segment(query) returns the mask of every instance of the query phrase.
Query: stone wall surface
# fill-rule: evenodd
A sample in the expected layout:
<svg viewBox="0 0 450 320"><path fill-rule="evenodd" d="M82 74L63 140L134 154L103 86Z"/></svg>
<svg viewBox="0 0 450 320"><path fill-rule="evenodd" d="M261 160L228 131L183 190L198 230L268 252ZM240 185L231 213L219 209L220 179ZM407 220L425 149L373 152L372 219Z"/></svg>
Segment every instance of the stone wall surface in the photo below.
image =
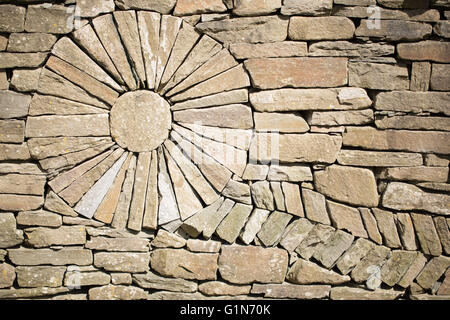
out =
<svg viewBox="0 0 450 320"><path fill-rule="evenodd" d="M126 0L6 1L0 1L0 299L154 299L324 299L343 300L366 299L450 299L450 195L449 172L450 148L450 2L445 0L408 1L404 0Z"/></svg>

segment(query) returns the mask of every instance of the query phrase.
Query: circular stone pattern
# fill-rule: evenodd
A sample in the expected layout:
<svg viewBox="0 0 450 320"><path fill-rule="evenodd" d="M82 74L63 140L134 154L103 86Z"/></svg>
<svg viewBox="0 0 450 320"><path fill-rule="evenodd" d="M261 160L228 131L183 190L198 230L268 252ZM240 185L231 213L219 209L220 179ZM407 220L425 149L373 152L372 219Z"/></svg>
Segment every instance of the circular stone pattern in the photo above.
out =
<svg viewBox="0 0 450 320"><path fill-rule="evenodd" d="M155 149L163 143L168 137L172 119L170 110L170 106L168 102L156 93L146 90L138 90L140 91L128 92L119 97L112 108L110 117L111 129L111 134L114 140L123 148L133 152L147 152Z"/></svg>

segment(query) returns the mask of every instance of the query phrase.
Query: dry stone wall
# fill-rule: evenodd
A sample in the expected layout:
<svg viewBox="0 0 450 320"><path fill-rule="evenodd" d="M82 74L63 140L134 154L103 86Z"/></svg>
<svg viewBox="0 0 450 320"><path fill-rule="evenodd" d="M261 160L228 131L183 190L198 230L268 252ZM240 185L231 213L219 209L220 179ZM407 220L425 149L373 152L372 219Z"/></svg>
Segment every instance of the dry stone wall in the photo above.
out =
<svg viewBox="0 0 450 320"><path fill-rule="evenodd" d="M450 4L448 0L202 0L119 0L15 1L1 0L0 5L0 299L36 298L67 299L450 299L450 196L449 192L450 116Z"/></svg>

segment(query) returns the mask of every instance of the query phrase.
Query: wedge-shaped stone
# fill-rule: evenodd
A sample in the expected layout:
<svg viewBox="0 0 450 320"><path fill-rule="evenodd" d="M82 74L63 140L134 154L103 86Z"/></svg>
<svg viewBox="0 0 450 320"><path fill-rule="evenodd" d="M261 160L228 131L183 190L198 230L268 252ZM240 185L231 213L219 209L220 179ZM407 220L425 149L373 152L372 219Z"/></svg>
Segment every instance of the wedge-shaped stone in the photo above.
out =
<svg viewBox="0 0 450 320"><path fill-rule="evenodd" d="M72 264L82 266L87 265L91 265L93 261L92 251L76 247L71 248L64 248L59 250L45 249L25 249L27 248L11 249L8 250L8 256L15 265L26 265L30 266L43 265L52 265L56 266L61 265L68 265Z"/></svg>
<svg viewBox="0 0 450 320"><path fill-rule="evenodd" d="M290 252L294 251L307 236L313 227L314 225L306 219L301 218L296 220L289 225L284 232L284 233L280 242L281 246Z"/></svg>
<svg viewBox="0 0 450 320"><path fill-rule="evenodd" d="M348 274L369 252L371 250L375 247L373 243L365 239L359 238L353 244L338 260L336 264L337 267L342 274Z"/></svg>
<svg viewBox="0 0 450 320"><path fill-rule="evenodd" d="M117 11L112 14L117 24L117 29L119 33L124 46L131 62L132 67L136 73L141 83L145 83L146 78L144 63L140 42L140 38L138 28L136 13L135 11Z"/></svg>
<svg viewBox="0 0 450 320"><path fill-rule="evenodd" d="M357 127L352 128L347 128L347 132L343 136L343 145L346 146L358 147L366 149L385 150L397 150L417 152L425 152L445 154L450 152L450 146L444 142L450 137L450 133L444 132L428 132L418 131L396 130L379 130L369 127Z"/></svg>
<svg viewBox="0 0 450 320"><path fill-rule="evenodd" d="M148 179L147 191L146 195L144 215L142 225L143 228L148 229L156 229L157 227L158 214L159 202L159 196L157 188L158 184L157 180L158 178L158 164L157 151L153 149L151 157L150 169Z"/></svg>
<svg viewBox="0 0 450 320"><path fill-rule="evenodd" d="M317 191L336 200L352 204L373 207L378 205L378 195L376 182L372 171L366 169L347 167L336 165L328 166L324 171L319 171L314 173L315 186ZM340 185L336 185L336 181L342 182Z"/></svg>
<svg viewBox="0 0 450 320"><path fill-rule="evenodd" d="M431 25L416 22L396 20L378 20L379 28L373 28L373 20L368 20L362 19L359 27L356 29L355 36L360 37L367 37L376 38L381 40L394 41L414 41L421 40L430 35L432 31Z"/></svg>
<svg viewBox="0 0 450 320"><path fill-rule="evenodd" d="M182 292L196 292L198 287L196 282L186 280L182 279L175 279L167 278L159 276L151 272L144 274L133 274L133 281L139 286L146 289L165 290L169 291Z"/></svg>
<svg viewBox="0 0 450 320"><path fill-rule="evenodd" d="M355 27L352 21L345 17L292 17L290 21L288 34L290 39L295 40L328 40L351 39L353 36L355 31Z"/></svg>
<svg viewBox="0 0 450 320"><path fill-rule="evenodd" d="M259 240L266 246L271 246L276 245L280 241L284 231L292 217L292 215L276 211L269 216L257 234Z"/></svg>
<svg viewBox="0 0 450 320"><path fill-rule="evenodd" d="M175 73L171 79L167 84L164 89L164 91L167 91L182 81L200 67L208 61L220 51L222 47L219 43L208 36L204 35L199 41L198 43L192 50L183 63Z"/></svg>
<svg viewBox="0 0 450 320"><path fill-rule="evenodd" d="M209 280L216 280L218 254L200 253L193 253L180 249L159 249L152 252L151 259L151 268L160 274L166 277L176 277L186 279Z"/></svg>
<svg viewBox="0 0 450 320"><path fill-rule="evenodd" d="M205 153L199 150L197 147L181 137L176 131L172 131L170 136L174 139L184 152L198 167L205 177L212 185L217 191L221 192L225 187L228 183L232 175L232 172L218 162L212 157Z"/></svg>
<svg viewBox="0 0 450 320"><path fill-rule="evenodd" d="M377 246L369 252L356 266L351 273L351 277L354 281L359 283L365 281L374 274L378 274L381 267L384 263L390 253L389 249L383 246Z"/></svg>
<svg viewBox="0 0 450 320"><path fill-rule="evenodd" d="M26 242L33 247L37 248L48 247L54 245L75 245L79 244L82 245L86 243L86 232L84 226L62 226L56 229L50 228L38 228L28 229L24 232L27 238Z"/></svg>
<svg viewBox="0 0 450 320"><path fill-rule="evenodd" d="M381 278L383 282L390 286L393 286L399 281L409 268L417 256L416 252L405 251L399 250L394 250L391 256L381 269Z"/></svg>
<svg viewBox="0 0 450 320"><path fill-rule="evenodd" d="M67 37L62 38L53 46L52 53L61 59L101 82L106 84L114 89L118 91L122 91L122 89L104 70L85 53L73 42ZM73 81L73 76L78 73L74 73L74 69L67 69L73 72L66 74L66 78ZM79 33L83 31L76 31L75 34Z"/></svg>
<svg viewBox="0 0 450 320"><path fill-rule="evenodd" d="M398 56L402 59L408 60L423 61L431 60L432 61L444 63L450 63L450 58L449 49L450 45L448 42L444 42L429 40L413 43L402 43L397 45Z"/></svg>
<svg viewBox="0 0 450 320"><path fill-rule="evenodd" d="M442 246L431 216L422 214L412 213L411 216L419 243L420 243L421 251L425 254L436 256L441 255L442 251Z"/></svg>
<svg viewBox="0 0 450 320"><path fill-rule="evenodd" d="M144 272L148 271L149 265L149 253L127 253L99 252L94 254L94 266L96 267L105 269L107 271L130 272L135 273Z"/></svg>
<svg viewBox="0 0 450 320"><path fill-rule="evenodd" d="M270 211L262 209L255 208L252 213L241 233L240 238L244 243L248 245L254 240L256 235L260 230L263 224L266 220L269 215Z"/></svg>
<svg viewBox="0 0 450 320"><path fill-rule="evenodd" d="M13 91L1 90L0 93L0 119L7 119L24 117L28 115L28 111L31 99L29 95L20 94Z"/></svg>
<svg viewBox="0 0 450 320"><path fill-rule="evenodd" d="M343 165L356 166L379 167L412 167L423 164L422 156L418 153L391 152L375 151L351 150L340 150L337 160L339 164Z"/></svg>
<svg viewBox="0 0 450 320"><path fill-rule="evenodd" d="M288 20L277 16L270 16L266 17L259 17L237 18L225 20L199 23L196 27L201 31L221 42L227 43L246 42L252 43L282 41L286 39L288 26Z"/></svg>
<svg viewBox="0 0 450 320"><path fill-rule="evenodd" d="M114 251L137 252L149 252L149 243L147 239L140 238L136 237L122 238L114 238L99 236L95 237L91 237L89 241L86 242L85 248L94 250L109 251Z"/></svg>
<svg viewBox="0 0 450 320"><path fill-rule="evenodd" d="M22 243L24 239L23 231L16 228L16 220L13 214L8 212L0 214L0 248L6 248L15 246Z"/></svg>
<svg viewBox="0 0 450 320"><path fill-rule="evenodd" d="M298 259L295 263L289 270L286 277L286 280L292 283L299 284L312 284L316 283L325 284L342 284L350 281L350 277L345 275L344 276L329 270L320 267L316 264L312 262L301 259Z"/></svg>
<svg viewBox="0 0 450 320"><path fill-rule="evenodd" d="M224 106L203 109L197 109L178 111L174 112L174 121L176 121L191 124L199 124L208 126L237 129L249 129L253 127L253 120L251 110L249 107L239 104Z"/></svg>
<svg viewBox="0 0 450 320"><path fill-rule="evenodd" d="M440 257L435 257L428 262L419 275L416 280L421 287L425 289L431 289L438 279L443 275L446 270L450 265L450 258L445 256L438 256Z"/></svg>
<svg viewBox="0 0 450 320"><path fill-rule="evenodd" d="M118 83L123 84L125 83L118 71L102 44L96 33L90 24L88 24L73 32L72 34L76 42L90 54L98 64L111 74ZM80 66L72 60L66 60L81 69L85 71L86 66ZM88 71L92 73L92 70Z"/></svg>
<svg viewBox="0 0 450 320"><path fill-rule="evenodd" d="M213 77L225 72L230 69L238 65L238 63L229 52L227 49L224 49L218 53L211 58L197 69L185 79L175 87L169 91L166 95L171 96L197 84L207 80ZM163 93L167 91L165 88L162 92Z"/></svg>
<svg viewBox="0 0 450 320"><path fill-rule="evenodd" d="M174 143L167 139L164 145L167 149L172 157L175 161L182 172L193 188L197 192L207 205L212 204L218 198L217 194L209 183L208 183L199 170L182 152Z"/></svg>
<svg viewBox="0 0 450 320"><path fill-rule="evenodd" d="M388 92L378 94L376 98L375 107L378 110L384 110L419 113L424 112L439 113L443 113L450 116L450 112L447 107L450 100L450 94L438 92L420 92L398 91Z"/></svg>
<svg viewBox="0 0 450 320"><path fill-rule="evenodd" d="M69 136L76 136L80 135L85 136L108 136L110 132L109 127L109 116L106 114L101 114L97 115L85 115L51 116L29 117L27 122L26 131L26 137L46 137Z"/></svg>
<svg viewBox="0 0 450 320"><path fill-rule="evenodd" d="M20 266L16 268L17 278L18 283L20 287L26 287L30 288L39 287L58 287L62 286L64 274L66 270L66 267L58 267L40 266L30 267Z"/></svg>
<svg viewBox="0 0 450 320"><path fill-rule="evenodd" d="M177 235L159 228L157 235L156 236L151 243L151 246L159 248L181 248L185 246L187 241L183 238Z"/></svg>
<svg viewBox="0 0 450 320"><path fill-rule="evenodd" d="M365 238L369 237L365 229L358 209L340 204L332 201L327 201L327 206L329 210L331 221L333 222L333 226L338 229L343 229L349 231L353 235L357 237Z"/></svg>
<svg viewBox="0 0 450 320"><path fill-rule="evenodd" d="M175 42L182 23L182 19L171 16L165 15L161 17L161 26L160 39L156 69L155 88L159 88L160 84L164 71L169 59L171 52Z"/></svg>
<svg viewBox="0 0 450 320"><path fill-rule="evenodd" d="M148 293L140 288L130 286L110 285L105 285L107 286L97 287L89 289L89 300L148 300Z"/></svg>
<svg viewBox="0 0 450 320"><path fill-rule="evenodd" d="M219 225L216 230L216 234L222 239L229 243L233 243L238 237L241 230L244 226L253 208L252 206L243 204L237 203L229 213L222 221Z"/></svg>
<svg viewBox="0 0 450 320"><path fill-rule="evenodd" d="M25 31L30 32L38 32L60 34L70 33L73 29L73 16L71 20L71 17L73 13L65 7L60 5L43 6L41 5L30 5L27 12L25 23Z"/></svg>
<svg viewBox="0 0 450 320"><path fill-rule="evenodd" d="M232 283L245 284L254 282L265 283L283 283L288 267L288 255L286 251L276 248L265 248L253 246L239 246L235 245L231 246L222 246L222 252L218 260L220 274L224 280ZM260 268L253 268L256 264Z"/></svg>
<svg viewBox="0 0 450 320"><path fill-rule="evenodd" d="M250 80L242 64L237 66L215 76L188 89L183 92L171 97L170 100L173 102L177 102L190 99L195 98L201 97L221 92L244 88L250 86Z"/></svg>
<svg viewBox="0 0 450 320"><path fill-rule="evenodd" d="M217 212L224 202L224 198L220 198L212 204L206 207L195 215L186 220L182 225L182 229L187 232L190 236L195 237L202 233L206 226L210 217L215 216Z"/></svg>
<svg viewBox="0 0 450 320"><path fill-rule="evenodd" d="M255 92L250 94L250 101L253 107L258 111L265 112L306 110L340 110L363 109L371 105L372 103L364 89L356 88L342 88L340 89L284 89Z"/></svg>
<svg viewBox="0 0 450 320"><path fill-rule="evenodd" d="M43 69L41 75L38 88L38 92L42 94L55 96L83 103L105 109L110 109L107 105L95 98L90 95L83 89L73 84L59 75L47 69Z"/></svg>
<svg viewBox="0 0 450 320"><path fill-rule="evenodd" d="M30 116L53 115L72 115L95 114L106 113L106 110L73 101L51 96L47 96L35 94L32 99L30 104L29 113Z"/></svg>
<svg viewBox="0 0 450 320"><path fill-rule="evenodd" d="M333 287L330 292L330 298L333 300L394 300L404 294L404 291L378 289L374 291L371 291L359 288L349 287Z"/></svg>
<svg viewBox="0 0 450 320"><path fill-rule="evenodd" d="M247 89L240 89L236 90L230 91L190 100L183 102L177 103L170 108L174 111L189 109L193 109L218 106L224 105L244 103L248 102L248 93Z"/></svg>
<svg viewBox="0 0 450 320"><path fill-rule="evenodd" d="M310 162L333 163L336 159L339 150L341 146L341 137L318 134L285 134L283 135L275 133L258 133L254 135L250 148L250 159L260 161L264 163L275 160L288 163L299 162Z"/></svg>
<svg viewBox="0 0 450 320"><path fill-rule="evenodd" d="M164 224L175 220L180 217L179 210L176 200L176 198L171 180L162 148L158 148L158 159L159 161L158 166L159 170L158 175L158 188L160 196L159 202L158 219L158 224ZM173 148L176 148L175 144Z"/></svg>
<svg viewBox="0 0 450 320"><path fill-rule="evenodd" d="M101 42L128 87L133 90L137 89L137 85L132 73L131 67L128 62L124 47L121 42L119 34L114 23L112 15L108 14L94 19L92 23Z"/></svg>
<svg viewBox="0 0 450 320"><path fill-rule="evenodd" d="M288 41L280 41L282 42L264 43L251 44L249 43L234 43L230 45L230 50L234 57L238 59L261 58L284 57L307 56L307 47L306 42Z"/></svg>
<svg viewBox="0 0 450 320"><path fill-rule="evenodd" d="M245 62L245 68L249 71L252 81L253 86L260 89L274 89L286 87L310 88L313 87L335 87L347 85L347 59L343 58L262 58L258 59L250 59ZM267 68L274 71L267 74Z"/></svg>
<svg viewBox="0 0 450 320"><path fill-rule="evenodd" d="M66 203L54 192L50 190L46 195L45 199L44 208L47 210L58 213L65 216L76 217L78 214Z"/></svg>
<svg viewBox="0 0 450 320"><path fill-rule="evenodd" d="M448 205L450 196L444 194L432 193L428 193L413 185L399 182L390 182L388 185L383 195L382 200L383 206L389 208L397 210L423 210L437 214L448 215L449 213Z"/></svg>
<svg viewBox="0 0 450 320"><path fill-rule="evenodd" d="M0 175L0 193L18 194L27 195L43 195L46 182L46 177L42 175L33 175L11 174L7 174L5 175Z"/></svg>

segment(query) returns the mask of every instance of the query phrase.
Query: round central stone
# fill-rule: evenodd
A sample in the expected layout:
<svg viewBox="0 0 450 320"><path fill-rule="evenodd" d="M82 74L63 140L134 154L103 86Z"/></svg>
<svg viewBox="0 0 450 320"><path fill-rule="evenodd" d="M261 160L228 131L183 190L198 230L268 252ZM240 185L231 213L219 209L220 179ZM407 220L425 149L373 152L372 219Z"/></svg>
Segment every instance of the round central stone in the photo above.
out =
<svg viewBox="0 0 450 320"><path fill-rule="evenodd" d="M112 137L117 142L119 146L133 152L147 152L153 150L163 143L168 137L171 124L171 117L170 106L168 102L156 93L145 90L138 90L140 91L128 92L118 98L111 110L110 119Z"/></svg>

